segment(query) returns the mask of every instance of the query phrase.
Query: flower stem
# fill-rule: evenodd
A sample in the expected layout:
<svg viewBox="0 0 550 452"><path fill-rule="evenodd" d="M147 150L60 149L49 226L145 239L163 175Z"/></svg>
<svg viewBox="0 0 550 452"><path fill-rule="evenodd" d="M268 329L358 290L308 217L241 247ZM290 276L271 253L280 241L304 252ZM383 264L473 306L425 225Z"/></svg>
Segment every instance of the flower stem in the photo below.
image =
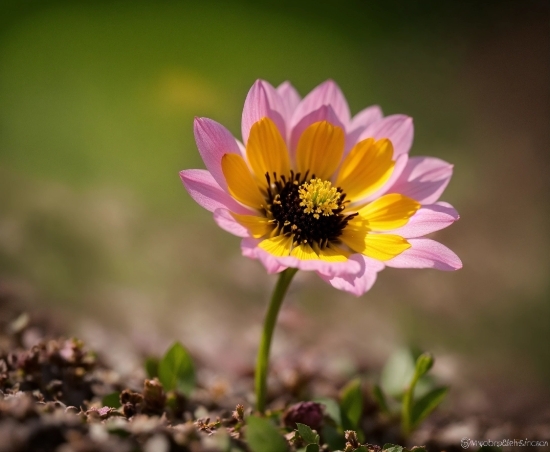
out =
<svg viewBox="0 0 550 452"><path fill-rule="evenodd" d="M280 275L272 296L265 319L260 345L258 352L255 373L256 408L261 414L265 411L267 388L267 378L269 363L269 356L272 337L279 311L290 283L298 270L294 268L288 268L279 274Z"/></svg>

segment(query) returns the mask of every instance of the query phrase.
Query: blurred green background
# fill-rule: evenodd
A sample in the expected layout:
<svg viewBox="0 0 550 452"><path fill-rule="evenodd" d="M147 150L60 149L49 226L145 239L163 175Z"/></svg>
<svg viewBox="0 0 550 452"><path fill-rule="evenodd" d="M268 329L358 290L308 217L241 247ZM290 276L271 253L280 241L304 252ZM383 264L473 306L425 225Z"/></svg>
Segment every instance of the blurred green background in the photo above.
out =
<svg viewBox="0 0 550 452"><path fill-rule="evenodd" d="M239 360L252 362L258 327L273 279L256 262L240 257L239 240L218 229L208 213L194 203L179 182L178 170L203 167L192 136L193 116L206 116L221 122L239 137L242 106L248 89L258 77L276 84L289 79L303 95L329 77L343 89L353 113L371 104L380 104L386 114L405 113L415 118L415 140L412 155L434 155L455 164L455 175L443 198L454 205L463 216L457 224L435 236L462 257L465 269L455 273L390 269L383 272L374 288L359 300L337 291L310 274L296 280L278 341L342 353L370 356L374 364L383 361L396 345L414 343L448 358L440 373L458 375L469 385L475 379L487 387L486 404L496 403L493 396L515 393L521 385L521 396L507 398L511 412L549 397L544 385L550 378L549 334L550 315L548 195L549 189L549 10L547 1L358 1L336 2L248 1L3 1L0 11L0 290L16 294L32 305L64 311L76 334L84 322L97 322L141 343L158 338L179 338L213 356L249 340Z"/></svg>

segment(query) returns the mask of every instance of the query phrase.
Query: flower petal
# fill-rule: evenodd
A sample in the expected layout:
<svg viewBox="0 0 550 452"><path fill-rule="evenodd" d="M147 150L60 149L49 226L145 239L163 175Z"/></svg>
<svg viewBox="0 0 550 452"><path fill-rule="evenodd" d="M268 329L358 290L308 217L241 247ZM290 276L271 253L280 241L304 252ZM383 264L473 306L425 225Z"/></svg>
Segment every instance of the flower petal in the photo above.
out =
<svg viewBox="0 0 550 452"><path fill-rule="evenodd" d="M296 159L297 171L304 174L308 171L310 177L314 175L318 178L325 180L329 179L338 167L343 154L345 138L344 131L339 127L334 126L326 121L322 121L313 124L306 129L300 138L298 143Z"/></svg>
<svg viewBox="0 0 550 452"><path fill-rule="evenodd" d="M248 257L254 259L258 259L266 269L269 275L270 274L278 273L286 269L287 267L279 263L277 259L274 256L258 247L260 240L251 238L244 238L241 242L241 249L243 256Z"/></svg>
<svg viewBox="0 0 550 452"><path fill-rule="evenodd" d="M351 150L344 160L340 168L336 181L336 186L341 187L349 200L354 201L361 199L378 190L389 180L394 169L395 163L392 159L393 153L393 148L391 143L388 139L384 139L376 141L373 139L368 139L360 142Z"/></svg>
<svg viewBox="0 0 550 452"><path fill-rule="evenodd" d="M242 225L237 222L229 210L221 208L214 210L214 219L219 227L232 234L239 237L250 237L251 235L248 229Z"/></svg>
<svg viewBox="0 0 550 452"><path fill-rule="evenodd" d="M194 134L197 147L206 167L220 187L226 191L227 185L221 169L221 160L223 155L229 153L240 154L240 150L236 140L228 130L220 124L208 118L195 118L194 123Z"/></svg>
<svg viewBox="0 0 550 452"><path fill-rule="evenodd" d="M218 185L211 174L206 170L194 169L184 170L179 173L182 181L186 189L192 198L202 207L212 212L219 208L225 208L243 214L251 213L251 211L238 203Z"/></svg>
<svg viewBox="0 0 550 452"><path fill-rule="evenodd" d="M231 213L231 216L241 225L246 228L249 233L248 236L251 236L255 238L260 238L265 236L273 230L274 228L272 224L267 218L254 215L242 215L234 213Z"/></svg>
<svg viewBox="0 0 550 452"><path fill-rule="evenodd" d="M292 236L286 236L280 235L275 237L263 240L259 243L258 247L263 250L267 252L275 257L280 257L289 256L290 254L293 238Z"/></svg>
<svg viewBox="0 0 550 452"><path fill-rule="evenodd" d="M259 210L265 201L247 165L242 156L234 154L227 154L222 157L221 164L223 173L227 183L229 193L237 200L248 206Z"/></svg>
<svg viewBox="0 0 550 452"><path fill-rule="evenodd" d="M405 115L390 115L367 126L359 138L359 140L370 138L380 139L387 138L392 142L394 150L394 159L400 155L409 152L412 145L414 130L412 118Z"/></svg>
<svg viewBox="0 0 550 452"><path fill-rule="evenodd" d="M448 184L452 175L453 165L437 158L429 157L413 157L408 160L407 164L399 177L388 191L401 193L418 201L423 204L433 204L438 200Z"/></svg>
<svg viewBox="0 0 550 452"><path fill-rule="evenodd" d="M264 117L270 118L276 125L282 136L286 136L286 128L284 119L285 111L285 107L279 94L272 85L265 81L261 80L257 80L251 88L246 98L243 110L242 119L242 135L244 144L246 145L252 125Z"/></svg>
<svg viewBox="0 0 550 452"><path fill-rule="evenodd" d="M281 99L284 106L285 116L285 120L287 127L287 134L290 129L290 122L295 109L296 109L301 99L300 95L290 82L286 81L279 85L276 89Z"/></svg>
<svg viewBox="0 0 550 452"><path fill-rule="evenodd" d="M445 246L440 243L430 239L417 238L408 240L412 248L405 251L396 257L385 262L387 266L397 268L431 268L446 271L453 271L462 268L462 263L459 257L455 253Z"/></svg>
<svg viewBox="0 0 550 452"><path fill-rule="evenodd" d="M359 137L366 127L375 122L383 118L383 114L381 108L377 104L364 109L355 115L352 119L349 128L349 132L347 133L345 154L358 142Z"/></svg>
<svg viewBox="0 0 550 452"><path fill-rule="evenodd" d="M314 250L307 244L300 244L292 250L291 256L281 257L277 257L277 261L286 267L291 267L306 271L316 271L333 276L337 275L354 274L360 271L360 265L355 261L348 260L349 253L341 248L334 246L326 248L322 250Z"/></svg>
<svg viewBox="0 0 550 452"><path fill-rule="evenodd" d="M421 204L412 199L397 193L385 195L370 203L358 211L359 217L351 221L364 221L366 226L370 229L376 231L386 231L398 228L404 226L409 220L420 208Z"/></svg>
<svg viewBox="0 0 550 452"><path fill-rule="evenodd" d="M376 280L378 272L384 269L385 264L377 260L369 258L360 254L355 254L350 257L349 261L356 261L361 265L359 273L355 274L345 274L334 276L329 275L318 272L319 276L338 290L346 291L356 296L359 296L370 290Z"/></svg>
<svg viewBox="0 0 550 452"><path fill-rule="evenodd" d="M273 121L268 118L263 118L252 125L246 148L248 162L252 168L259 184L267 184L265 173L288 176L290 173L290 161L288 151L285 143L279 131Z"/></svg>
<svg viewBox="0 0 550 452"><path fill-rule="evenodd" d="M460 218L458 213L450 204L441 202L435 204L424 206L417 211L410 219L406 225L391 232L406 238L410 238L421 237L447 227Z"/></svg>
<svg viewBox="0 0 550 452"><path fill-rule="evenodd" d="M368 257L383 261L389 260L403 252L411 246L405 238L396 235L386 234L377 234L368 232L368 228L361 226L357 226L350 221L344 230L340 238L346 245L356 252L360 253Z"/></svg>
<svg viewBox="0 0 550 452"><path fill-rule="evenodd" d="M298 143L305 130L313 124L322 121L327 121L331 124L339 127L344 131L344 126L338 118L331 107L325 105L303 117L297 125L292 128L290 136L290 148L291 156L295 156Z"/></svg>
<svg viewBox="0 0 550 452"><path fill-rule="evenodd" d="M330 106L336 115L340 123L344 125L344 130L349 123L350 119L350 113L348 104L342 92L336 83L331 80L327 80L312 90L300 103L297 107L294 113L291 124L293 128L306 116L323 106Z"/></svg>

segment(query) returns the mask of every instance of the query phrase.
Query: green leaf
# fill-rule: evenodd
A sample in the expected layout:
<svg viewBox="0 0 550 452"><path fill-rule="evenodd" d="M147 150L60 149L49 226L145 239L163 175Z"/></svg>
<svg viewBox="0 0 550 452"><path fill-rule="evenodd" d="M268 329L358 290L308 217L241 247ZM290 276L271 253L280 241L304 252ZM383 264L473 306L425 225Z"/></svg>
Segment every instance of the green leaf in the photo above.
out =
<svg viewBox="0 0 550 452"><path fill-rule="evenodd" d="M377 404L381 411L385 414L390 414L390 411L387 402L386 398L380 386L376 384L375 383L372 390L372 394Z"/></svg>
<svg viewBox="0 0 550 452"><path fill-rule="evenodd" d="M166 353L160 361L158 368L158 377L163 386L166 391L174 390L178 390L189 396L195 387L195 375L194 366L191 357L186 349L179 342L175 342L172 346Z"/></svg>
<svg viewBox="0 0 550 452"><path fill-rule="evenodd" d="M313 400L325 406L325 411L326 415L332 419L337 424L335 425L341 426L342 424L340 409L339 404L334 399L328 398L317 398Z"/></svg>
<svg viewBox="0 0 550 452"><path fill-rule="evenodd" d="M158 377L159 359L155 357L147 357L145 360L144 365L148 378L151 379Z"/></svg>
<svg viewBox="0 0 550 452"><path fill-rule="evenodd" d="M411 423L413 429L417 427L442 401L445 397L448 391L448 387L440 387L429 392L413 404L411 416Z"/></svg>
<svg viewBox="0 0 550 452"><path fill-rule="evenodd" d="M102 405L105 406L113 408L118 408L121 406L120 399L120 393L118 392L114 392L104 396L102 399Z"/></svg>
<svg viewBox="0 0 550 452"><path fill-rule="evenodd" d="M385 393L397 399L400 399L413 376L415 371L415 361L410 350L406 349L399 349L390 356L383 369L381 375L381 387Z"/></svg>
<svg viewBox="0 0 550 452"><path fill-rule="evenodd" d="M403 447L401 446L389 443L385 443L383 447L383 451L392 452L401 452L403 451Z"/></svg>
<svg viewBox="0 0 550 452"><path fill-rule="evenodd" d="M361 390L361 380L357 378L351 381L342 389L341 393L340 408L342 420L342 427L346 430L357 430L360 420L363 408L363 398Z"/></svg>
<svg viewBox="0 0 550 452"><path fill-rule="evenodd" d="M345 448L345 444L346 442L343 435L338 432L333 426L325 425L322 430L322 433L324 441L329 447L332 450L336 451Z"/></svg>
<svg viewBox="0 0 550 452"><path fill-rule="evenodd" d="M433 356L429 353L423 353L417 358L415 368L415 372L418 379L423 376L430 370L433 365L434 361Z"/></svg>
<svg viewBox="0 0 550 452"><path fill-rule="evenodd" d="M356 448L354 452L369 452L367 447L365 446L361 446L358 448Z"/></svg>
<svg viewBox="0 0 550 452"><path fill-rule="evenodd" d="M306 446L305 451L306 452L319 452L320 450L320 446L317 444L310 444Z"/></svg>
<svg viewBox="0 0 550 452"><path fill-rule="evenodd" d="M297 429L301 438L308 444L318 444L320 439L319 435L313 431L310 427L304 424L298 423L296 423Z"/></svg>
<svg viewBox="0 0 550 452"><path fill-rule="evenodd" d="M253 416L249 416L246 420L246 437L249 446L252 452L286 452L288 449L288 444L284 437L280 434L278 429L269 421L263 418Z"/></svg>

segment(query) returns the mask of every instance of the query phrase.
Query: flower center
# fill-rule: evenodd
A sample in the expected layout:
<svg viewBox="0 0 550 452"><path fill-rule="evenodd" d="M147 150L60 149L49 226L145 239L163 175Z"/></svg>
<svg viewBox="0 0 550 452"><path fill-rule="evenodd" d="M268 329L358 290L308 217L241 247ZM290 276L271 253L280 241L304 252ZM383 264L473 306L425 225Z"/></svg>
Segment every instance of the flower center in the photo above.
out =
<svg viewBox="0 0 550 452"><path fill-rule="evenodd" d="M330 181L323 181L317 178L302 184L299 189L300 206L305 207L304 212L308 214L313 214L314 219L319 219L321 214L324 216L329 216L334 214L334 210L339 209L339 201L341 194L336 187L333 187Z"/></svg>
<svg viewBox="0 0 550 452"><path fill-rule="evenodd" d="M270 176L266 173L267 185L266 202L267 200L266 215L275 225L275 235L293 235L295 245L303 243L316 244L321 248L326 247L329 242L338 242L338 239L349 220L357 214L345 215L345 195L341 188L332 186L331 181L324 181L314 177L308 178L307 173L302 177L300 173L296 174L292 172L289 179L284 176L276 177L273 182Z"/></svg>

